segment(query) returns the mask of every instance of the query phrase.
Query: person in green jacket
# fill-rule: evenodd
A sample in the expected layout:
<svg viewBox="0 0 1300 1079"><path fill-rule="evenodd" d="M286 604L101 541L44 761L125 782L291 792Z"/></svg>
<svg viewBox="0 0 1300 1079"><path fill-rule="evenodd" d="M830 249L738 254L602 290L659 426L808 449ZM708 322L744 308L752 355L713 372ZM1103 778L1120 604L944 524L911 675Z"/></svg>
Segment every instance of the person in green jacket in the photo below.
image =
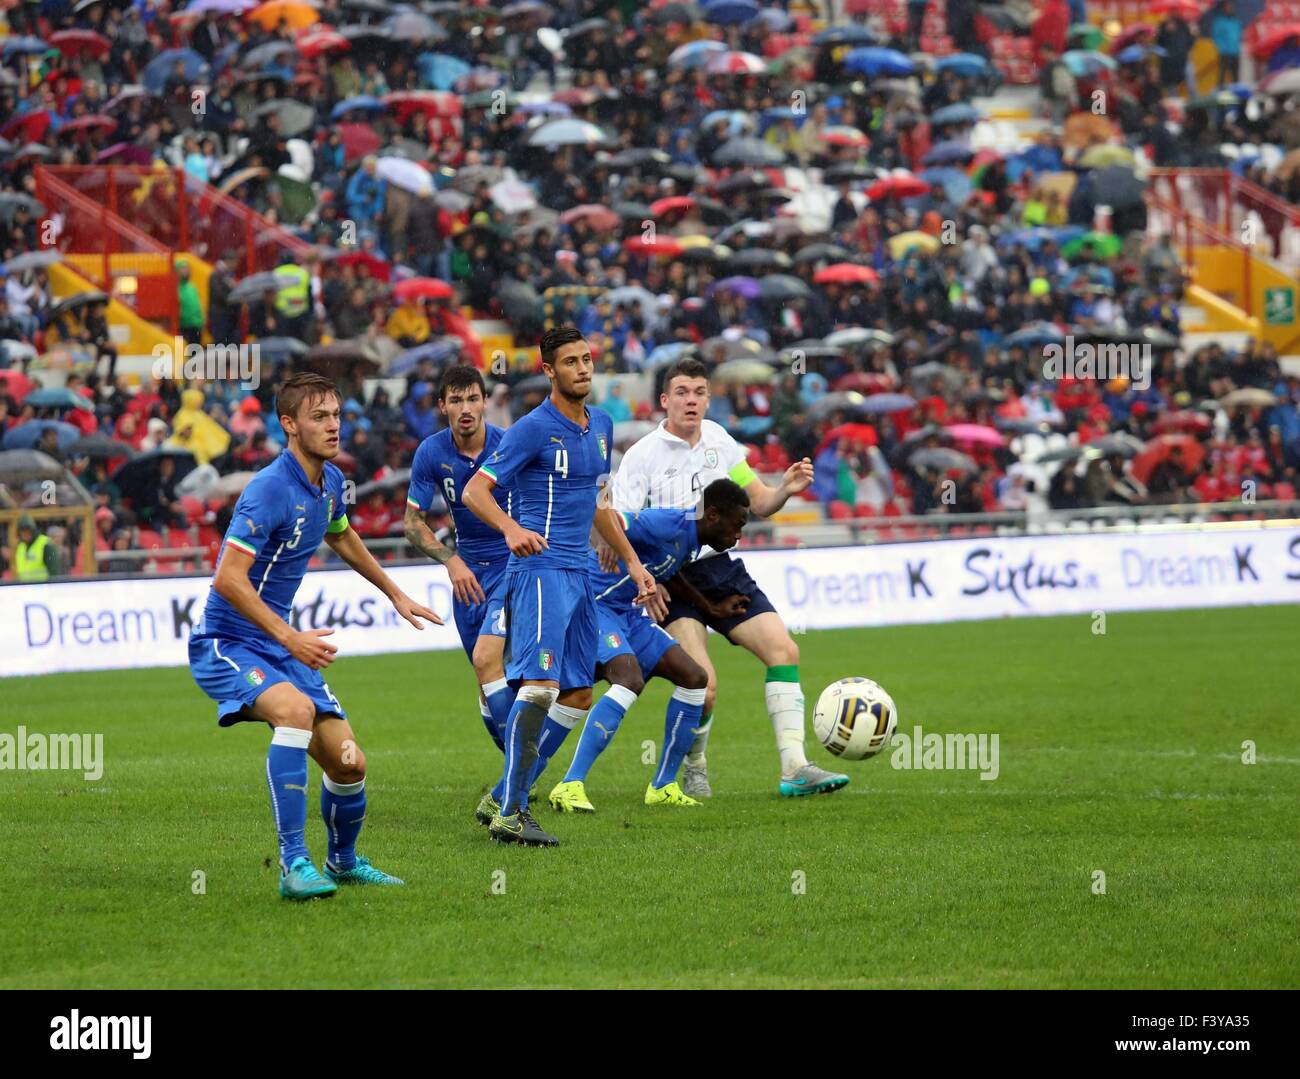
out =
<svg viewBox="0 0 1300 1079"><path fill-rule="evenodd" d="M197 288L191 279L189 263L177 260L176 267L178 283L179 331L188 343L201 343L205 322L204 312Z"/></svg>

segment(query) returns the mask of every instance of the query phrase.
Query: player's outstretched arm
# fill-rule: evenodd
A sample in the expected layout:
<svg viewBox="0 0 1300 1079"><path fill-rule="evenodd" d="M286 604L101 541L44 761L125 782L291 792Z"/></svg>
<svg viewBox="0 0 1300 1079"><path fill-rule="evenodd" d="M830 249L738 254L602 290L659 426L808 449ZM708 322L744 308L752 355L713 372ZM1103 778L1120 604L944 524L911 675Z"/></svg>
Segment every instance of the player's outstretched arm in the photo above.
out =
<svg viewBox="0 0 1300 1079"><path fill-rule="evenodd" d="M251 584L248 574L254 563L254 556L231 543L224 546L212 586L236 611L271 639L285 647L293 657L313 669L322 669L331 663L337 651L336 646L322 639L334 633L332 629L296 631L263 601Z"/></svg>
<svg viewBox="0 0 1300 1079"><path fill-rule="evenodd" d="M470 480L462 492L462 503L482 521L502 534L509 548L516 556L526 557L548 549L549 545L543 536L522 527L499 506L492 494L494 481L481 469Z"/></svg>
<svg viewBox="0 0 1300 1079"><path fill-rule="evenodd" d="M349 527L338 533L326 533L325 542L352 568L382 592L390 601L399 614L417 629L424 630L424 625L419 619L423 618L441 626L443 620L432 611L418 604L403 592L382 569L354 530Z"/></svg>
<svg viewBox="0 0 1300 1079"><path fill-rule="evenodd" d="M793 463L785 473L781 484L775 488L769 486L757 477L743 487L750 498L750 507L753 514L762 517L769 517L779 511L791 497L803 492L812 484L814 476L813 465L809 457Z"/></svg>
<svg viewBox="0 0 1300 1079"><path fill-rule="evenodd" d="M645 569L624 532L622 515L608 506L597 506L593 522L602 539L612 548L626 568L631 579L638 587L637 605L645 605L656 594L656 585L653 575Z"/></svg>
<svg viewBox="0 0 1300 1079"><path fill-rule="evenodd" d="M734 594L715 601L704 597L680 572L663 584L671 596L688 603L715 620L722 621L742 613L748 608L749 598L740 594Z"/></svg>
<svg viewBox="0 0 1300 1079"><path fill-rule="evenodd" d="M424 513L408 502L404 518L404 532L407 542L436 562L446 566L456 599L465 605L477 605L486 601L486 595L472 570L457 554L438 540L426 522Z"/></svg>

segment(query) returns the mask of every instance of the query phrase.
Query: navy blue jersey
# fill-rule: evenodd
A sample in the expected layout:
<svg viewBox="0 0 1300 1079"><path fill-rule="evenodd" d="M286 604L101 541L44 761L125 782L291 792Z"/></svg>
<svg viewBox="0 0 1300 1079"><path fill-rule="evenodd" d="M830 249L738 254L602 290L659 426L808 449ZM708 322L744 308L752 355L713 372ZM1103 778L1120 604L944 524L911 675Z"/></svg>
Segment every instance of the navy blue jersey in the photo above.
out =
<svg viewBox="0 0 1300 1079"><path fill-rule="evenodd" d="M500 486L514 487L519 506L517 518L522 526L545 537L549 549L523 559L511 556L509 568L585 570L598 491L609 471L613 424L609 415L596 407L588 407L588 423L585 429L559 413L549 398L507 430L495 452L480 469Z"/></svg>
<svg viewBox="0 0 1300 1079"><path fill-rule="evenodd" d="M441 494L450 509L456 531L458 553L465 561L481 565L504 563L510 554L503 535L477 518L463 503L462 496L465 487L473 476L497 448L506 432L502 429L488 424L483 451L474 459L464 455L456 446L450 428L446 428L423 440L417 450L412 464L407 503L423 513L429 511L435 493ZM516 516L514 491L511 486L498 484L493 492L498 505L510 516Z"/></svg>
<svg viewBox="0 0 1300 1079"><path fill-rule="evenodd" d="M284 450L274 462L256 474L239 498L218 559L232 546L255 557L248 576L259 597L280 617L289 622L293 600L307 570L308 563L328 533L342 533L348 527L343 494L344 475L335 465L326 461L320 488L311 483L292 452ZM257 641L269 640L213 588L195 635Z"/></svg>
<svg viewBox="0 0 1300 1079"><path fill-rule="evenodd" d="M658 581L666 581L675 575L684 563L689 562L699 549L694 509L646 509L635 515L620 513L630 543L645 568ZM616 609L632 606L639 592L638 586L627 574L607 573L601 570L597 554L593 551L589 553L588 567L597 601Z"/></svg>

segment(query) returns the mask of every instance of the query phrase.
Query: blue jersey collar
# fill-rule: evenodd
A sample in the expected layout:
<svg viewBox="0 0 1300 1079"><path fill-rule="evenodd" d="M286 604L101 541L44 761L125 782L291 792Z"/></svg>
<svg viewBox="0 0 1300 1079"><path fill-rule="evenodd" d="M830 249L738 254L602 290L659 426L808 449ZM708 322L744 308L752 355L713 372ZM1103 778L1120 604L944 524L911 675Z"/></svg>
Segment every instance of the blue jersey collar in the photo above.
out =
<svg viewBox="0 0 1300 1079"><path fill-rule="evenodd" d="M297 458L289 449L285 449L280 456L280 460L284 462L284 466L299 484L318 498L323 498L326 492L325 472L324 468L328 466L328 461L322 470L322 485L318 487L310 481Z"/></svg>
<svg viewBox="0 0 1300 1079"><path fill-rule="evenodd" d="M591 409L584 404L584 409L586 413L587 423L586 427L581 426L570 419L558 410L554 405L549 395L543 403L543 407L549 410L550 414L561 423L579 434L584 434L591 428Z"/></svg>

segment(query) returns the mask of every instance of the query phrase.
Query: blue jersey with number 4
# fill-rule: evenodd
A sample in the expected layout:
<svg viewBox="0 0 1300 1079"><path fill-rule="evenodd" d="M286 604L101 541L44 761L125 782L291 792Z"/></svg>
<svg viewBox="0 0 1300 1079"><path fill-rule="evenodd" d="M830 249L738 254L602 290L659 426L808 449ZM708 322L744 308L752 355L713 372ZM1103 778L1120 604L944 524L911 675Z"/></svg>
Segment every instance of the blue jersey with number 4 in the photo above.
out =
<svg viewBox="0 0 1300 1079"><path fill-rule="evenodd" d="M699 548L694 510L655 508L642 510L635 515L622 513L627 538L645 568L659 581L666 581L675 575L683 564L691 560ZM632 606L640 590L626 573L607 573L601 570L597 554L593 550L589 556L588 566L597 601L616 609Z"/></svg>
<svg viewBox="0 0 1300 1079"><path fill-rule="evenodd" d="M612 419L599 408L588 407L588 425L584 428L561 414L549 398L507 430L495 452L480 469L500 486L514 486L519 505L517 518L522 526L545 537L549 548L521 560L512 554L508 569L526 568L530 571L552 569L585 570L599 488L608 475L613 433Z"/></svg>
<svg viewBox="0 0 1300 1079"><path fill-rule="evenodd" d="M254 557L247 577L260 598L281 618L289 622L294 598L311 560L328 532L341 533L348 527L343 494L344 475L333 463L325 462L321 487L311 483L292 451L283 451L275 461L257 473L239 497L218 561L226 556L230 546ZM213 588L194 636L263 641L270 639L240 614Z"/></svg>
<svg viewBox="0 0 1300 1079"><path fill-rule="evenodd" d="M417 450L412 465L407 502L419 511L428 512L435 493L441 494L450 509L456 531L458 553L464 560L478 565L505 564L510 553L503 536L476 516L462 503L463 490L472 477L497 448L505 434L503 429L487 424L484 449L474 459L464 455L456 446L450 428L446 428L423 440ZM514 492L510 486L498 484L493 493L498 504L509 516L516 516Z"/></svg>

